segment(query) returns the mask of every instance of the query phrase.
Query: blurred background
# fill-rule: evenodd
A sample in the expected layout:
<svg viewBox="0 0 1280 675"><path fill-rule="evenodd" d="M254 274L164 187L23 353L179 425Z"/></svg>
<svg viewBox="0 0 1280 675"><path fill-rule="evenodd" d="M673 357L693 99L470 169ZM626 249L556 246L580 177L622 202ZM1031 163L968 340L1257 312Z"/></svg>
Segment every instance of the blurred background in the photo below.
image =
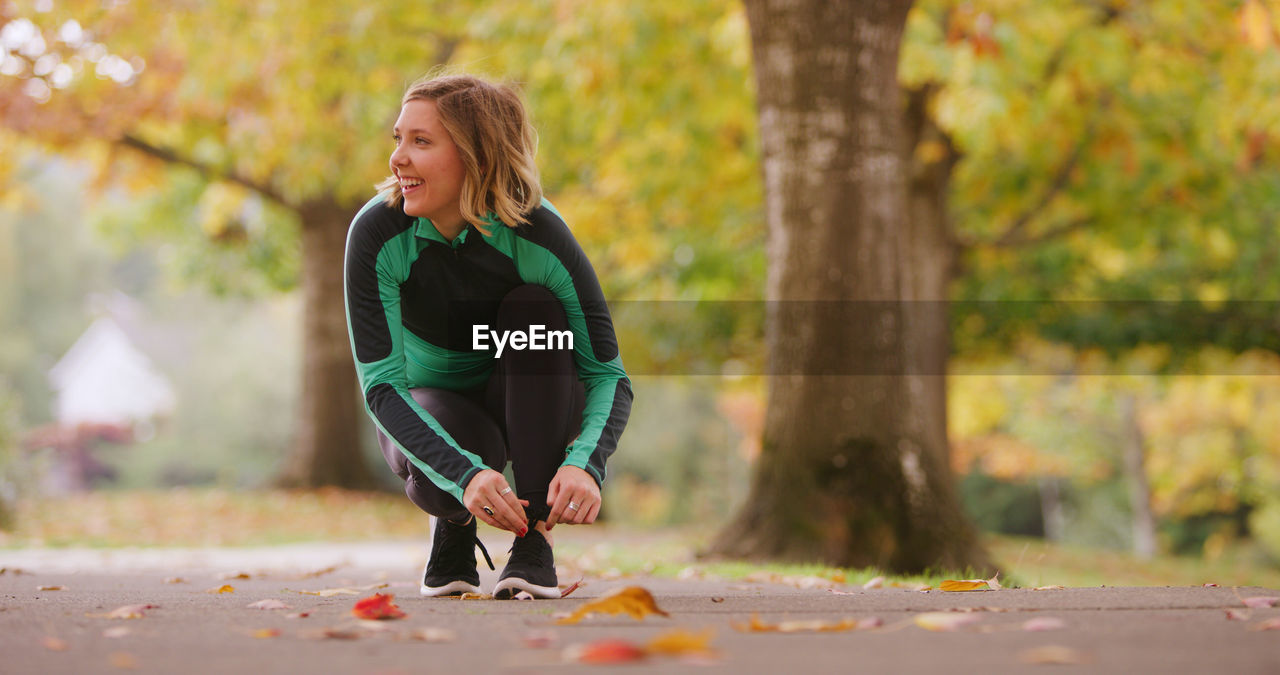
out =
<svg viewBox="0 0 1280 675"><path fill-rule="evenodd" d="M764 418L764 292L767 246L750 38L743 7L729 0L611 3L570 0L280 3L228 0L169 3L39 0L0 5L0 546L139 543L201 544L426 534L377 452L371 428L350 394L355 457L369 472L346 486L297 468L320 459L298 448L320 380L304 380L308 354L324 351L322 306L342 303L314 274L337 276L344 227L384 174L403 87L439 63L520 83L539 131L544 186L590 256L617 314L621 348L638 396L605 493L607 522L639 528L719 526L744 500ZM1280 1L919 0L910 13L899 66L905 115L915 115L914 159L934 171L912 177L913 198L931 199L952 240L948 434L965 509L986 534L1148 557L1185 555L1280 569L1280 241ZM357 503L368 519L343 521Z"/></svg>

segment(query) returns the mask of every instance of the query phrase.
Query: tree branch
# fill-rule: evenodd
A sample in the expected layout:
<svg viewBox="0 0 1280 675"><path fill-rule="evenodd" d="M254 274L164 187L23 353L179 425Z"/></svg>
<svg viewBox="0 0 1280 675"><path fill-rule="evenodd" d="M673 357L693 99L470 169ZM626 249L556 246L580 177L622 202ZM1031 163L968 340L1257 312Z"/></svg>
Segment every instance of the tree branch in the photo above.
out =
<svg viewBox="0 0 1280 675"><path fill-rule="evenodd" d="M133 149L159 160L193 169L209 179L226 181L240 185L292 211L298 211L298 205L292 203L271 187L257 182L233 172L222 171L193 159L179 154L172 149L159 147L131 134L126 134L117 141L119 145Z"/></svg>

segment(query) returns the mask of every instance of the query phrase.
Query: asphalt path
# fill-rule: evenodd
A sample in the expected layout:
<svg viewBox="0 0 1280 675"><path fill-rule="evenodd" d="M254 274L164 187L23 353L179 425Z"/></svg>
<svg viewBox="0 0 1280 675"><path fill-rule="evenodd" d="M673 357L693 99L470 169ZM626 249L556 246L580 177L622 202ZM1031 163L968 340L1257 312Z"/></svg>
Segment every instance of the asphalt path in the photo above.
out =
<svg viewBox="0 0 1280 675"><path fill-rule="evenodd" d="M763 578L748 581L707 578L694 573L682 579L586 577L584 585L564 599L528 601L425 599L417 595L417 577L428 551L427 545L391 542L294 546L256 549L154 550L6 550L0 558L0 673L410 673L569 672L908 673L1075 672L1104 673L1280 673L1280 607L1246 607L1246 598L1280 597L1277 589L1217 587L1007 589L973 592L870 588L815 579ZM701 636L713 651L678 655L648 652L619 665L581 664L584 647L615 639L640 648L672 633ZM619 588L644 587L668 616L594 615L564 626L557 619ZM362 622L351 614L356 601L377 593L393 594L404 619ZM282 609L254 609L248 605L266 600L288 605ZM500 569L505 556L496 540L489 547ZM111 618L112 611L135 605L154 605L118 613L141 618ZM483 568L482 585L490 588L498 575ZM793 631L743 631L754 619L756 625ZM344 587L355 594L308 595ZM597 652L597 656L626 655L622 647ZM843 625L848 630L814 631Z"/></svg>

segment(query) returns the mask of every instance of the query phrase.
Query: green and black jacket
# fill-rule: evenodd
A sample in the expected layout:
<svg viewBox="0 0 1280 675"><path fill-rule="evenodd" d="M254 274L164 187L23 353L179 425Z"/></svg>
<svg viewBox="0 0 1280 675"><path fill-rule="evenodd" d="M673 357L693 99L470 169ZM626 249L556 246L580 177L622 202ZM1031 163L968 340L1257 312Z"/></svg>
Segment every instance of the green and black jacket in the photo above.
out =
<svg viewBox="0 0 1280 675"><path fill-rule="evenodd" d="M348 234L345 267L345 294L349 334L366 407L374 422L431 481L460 500L470 479L485 466L479 457L460 446L409 394L410 388L431 387L460 391L484 387L495 364L493 351L472 350L472 325L494 326L498 304L509 291L524 283L547 287L563 305L573 337L575 368L587 395L580 434L569 446L563 464L583 468L602 484L607 458L613 453L629 415L632 398L630 383L622 364L609 311L594 270L558 212L547 200L529 215L529 224L511 228L490 216L487 235L470 225L450 244L427 219L407 216L402 209L388 207L379 196L368 202L355 217Z"/></svg>

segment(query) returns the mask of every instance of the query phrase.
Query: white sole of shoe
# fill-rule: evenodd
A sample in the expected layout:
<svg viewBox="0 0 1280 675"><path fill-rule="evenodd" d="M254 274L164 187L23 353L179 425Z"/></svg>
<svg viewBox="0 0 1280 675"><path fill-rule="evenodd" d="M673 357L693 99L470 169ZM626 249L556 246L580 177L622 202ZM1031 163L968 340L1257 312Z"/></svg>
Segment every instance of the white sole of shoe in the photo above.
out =
<svg viewBox="0 0 1280 675"><path fill-rule="evenodd" d="M457 580L440 587L429 587L424 584L420 584L420 596L433 597L459 595L466 593L480 593L479 587L462 580Z"/></svg>
<svg viewBox="0 0 1280 675"><path fill-rule="evenodd" d="M509 577L498 582L494 587L493 596L497 599L510 599L522 591L527 592L535 598L550 599L561 597L561 592L559 588L554 586L550 587L536 585L524 579L516 577Z"/></svg>

